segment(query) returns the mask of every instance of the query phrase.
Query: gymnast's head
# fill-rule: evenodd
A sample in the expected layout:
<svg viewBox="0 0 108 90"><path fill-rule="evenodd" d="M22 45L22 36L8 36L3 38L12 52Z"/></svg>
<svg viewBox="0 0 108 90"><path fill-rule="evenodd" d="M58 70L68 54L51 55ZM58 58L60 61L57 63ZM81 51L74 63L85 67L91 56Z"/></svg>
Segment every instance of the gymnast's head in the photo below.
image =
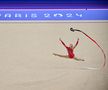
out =
<svg viewBox="0 0 108 90"><path fill-rule="evenodd" d="M73 44L69 44L69 47L73 49Z"/></svg>

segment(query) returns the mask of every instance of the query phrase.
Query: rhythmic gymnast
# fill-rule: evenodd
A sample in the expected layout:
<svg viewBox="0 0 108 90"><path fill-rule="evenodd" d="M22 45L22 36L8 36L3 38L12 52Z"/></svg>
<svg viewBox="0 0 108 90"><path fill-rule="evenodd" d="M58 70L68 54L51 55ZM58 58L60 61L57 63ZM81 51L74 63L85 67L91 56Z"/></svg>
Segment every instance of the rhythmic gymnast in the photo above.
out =
<svg viewBox="0 0 108 90"><path fill-rule="evenodd" d="M66 46L64 42L60 39L59 39L66 49L67 49L68 55L62 55L54 53L53 54L53 55L65 58L73 59L79 61L85 61L83 59L79 59L75 57L74 50L78 44L79 40L79 37L74 47L71 43L69 46Z"/></svg>

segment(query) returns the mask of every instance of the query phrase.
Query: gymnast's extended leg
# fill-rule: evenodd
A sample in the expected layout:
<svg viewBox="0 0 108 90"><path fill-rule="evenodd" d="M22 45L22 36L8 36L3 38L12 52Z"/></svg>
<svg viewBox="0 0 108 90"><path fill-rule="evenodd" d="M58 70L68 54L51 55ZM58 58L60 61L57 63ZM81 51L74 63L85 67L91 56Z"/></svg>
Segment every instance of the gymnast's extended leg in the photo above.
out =
<svg viewBox="0 0 108 90"><path fill-rule="evenodd" d="M53 55L65 58L70 58L66 55L62 55L54 53L53 54Z"/></svg>
<svg viewBox="0 0 108 90"><path fill-rule="evenodd" d="M79 61L86 61L83 59L81 59L74 57L74 60Z"/></svg>

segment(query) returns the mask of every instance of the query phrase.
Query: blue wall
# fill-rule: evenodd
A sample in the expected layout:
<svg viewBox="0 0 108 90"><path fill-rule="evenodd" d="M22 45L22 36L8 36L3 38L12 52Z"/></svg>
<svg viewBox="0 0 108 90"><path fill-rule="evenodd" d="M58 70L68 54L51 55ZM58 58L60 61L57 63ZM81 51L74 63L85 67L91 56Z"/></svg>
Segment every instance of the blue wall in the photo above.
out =
<svg viewBox="0 0 108 90"><path fill-rule="evenodd" d="M12 3L15 2L13 3L17 2L22 3L28 3L26 2L31 3L78 3L76 4L81 3L89 3L102 4L108 4L108 0L0 0L0 3L4 3L2 2L7 3L7 2L10 3L8 2Z"/></svg>

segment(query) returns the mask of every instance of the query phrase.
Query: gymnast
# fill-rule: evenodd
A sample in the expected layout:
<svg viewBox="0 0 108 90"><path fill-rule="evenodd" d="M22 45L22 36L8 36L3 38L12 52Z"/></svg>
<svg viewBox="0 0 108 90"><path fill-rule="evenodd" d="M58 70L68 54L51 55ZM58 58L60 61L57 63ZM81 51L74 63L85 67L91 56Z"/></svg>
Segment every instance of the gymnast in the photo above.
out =
<svg viewBox="0 0 108 90"><path fill-rule="evenodd" d="M73 44L71 44L68 46L66 46L64 42L60 39L59 39L66 49L67 49L68 55L62 55L54 53L53 54L53 55L65 58L73 59L79 61L85 61L82 59L76 58L74 52L74 50L78 44L79 40L79 38L78 38L76 43L74 47Z"/></svg>

